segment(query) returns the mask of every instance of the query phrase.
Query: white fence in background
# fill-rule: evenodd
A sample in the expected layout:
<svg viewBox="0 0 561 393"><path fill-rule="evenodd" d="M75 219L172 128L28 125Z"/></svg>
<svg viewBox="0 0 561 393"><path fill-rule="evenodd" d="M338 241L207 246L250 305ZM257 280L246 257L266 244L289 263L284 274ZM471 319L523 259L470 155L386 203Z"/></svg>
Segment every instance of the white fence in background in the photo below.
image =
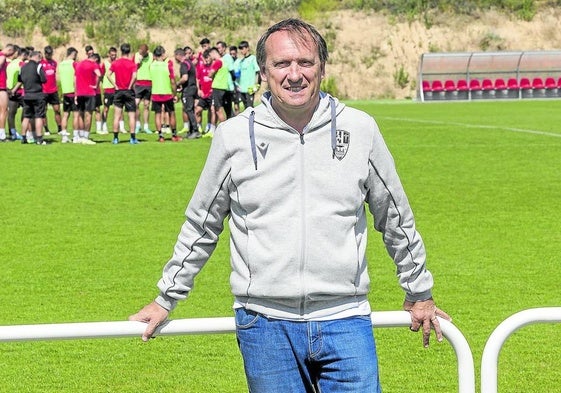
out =
<svg viewBox="0 0 561 393"><path fill-rule="evenodd" d="M500 324L496 328L488 339L483 352L481 364L481 393L497 393L498 387L498 359L500 351L504 343L509 336L521 327L532 324L541 323L561 322L561 307L548 307L544 308L537 308L524 310L517 313L506 319Z"/></svg>
<svg viewBox="0 0 561 393"><path fill-rule="evenodd" d="M140 337L145 328L145 324L140 322L125 321L111 322L71 323L28 325L0 326L0 342L9 341L105 338L130 337ZM444 337L448 340L454 349L457 357L458 369L459 393L475 393L475 378L473 356L470 348L463 334L450 322L439 318ZM205 318L170 320L157 330L156 335L175 335L229 333L235 332L235 323L233 317L223 317L219 318ZM380 311L372 313L371 317L373 324L376 328L387 327L409 327L411 322L409 313L405 311Z"/></svg>

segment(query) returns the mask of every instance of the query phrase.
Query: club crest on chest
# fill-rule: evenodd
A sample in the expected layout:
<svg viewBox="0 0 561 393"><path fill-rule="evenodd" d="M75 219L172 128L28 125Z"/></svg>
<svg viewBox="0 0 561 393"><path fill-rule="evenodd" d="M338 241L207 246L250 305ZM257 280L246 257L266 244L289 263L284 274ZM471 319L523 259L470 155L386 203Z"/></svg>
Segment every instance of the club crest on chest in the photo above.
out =
<svg viewBox="0 0 561 393"><path fill-rule="evenodd" d="M337 159L341 161L346 155L349 147L350 141L350 132L343 130L336 130L336 144L335 148L334 155Z"/></svg>

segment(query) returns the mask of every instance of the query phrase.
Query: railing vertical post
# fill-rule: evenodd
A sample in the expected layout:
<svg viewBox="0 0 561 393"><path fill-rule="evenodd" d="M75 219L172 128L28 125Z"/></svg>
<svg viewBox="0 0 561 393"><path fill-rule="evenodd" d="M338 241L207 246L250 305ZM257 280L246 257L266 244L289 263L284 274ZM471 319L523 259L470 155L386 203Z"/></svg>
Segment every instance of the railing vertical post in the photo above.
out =
<svg viewBox="0 0 561 393"><path fill-rule="evenodd" d="M524 326L538 323L561 322L561 307L548 307L544 308L538 308L523 310L509 317L497 326L488 339L483 352L481 364L481 393L497 393L498 387L498 362L499 354L503 345L508 337L517 330Z"/></svg>
<svg viewBox="0 0 561 393"><path fill-rule="evenodd" d="M471 350L467 341L458 328L457 328L449 321L439 318L440 323L444 337L449 341L455 351L458 365L459 393L475 393L475 376L473 356ZM405 311L385 311L381 312L372 312L372 321L375 327L401 327L410 326L411 322L411 318L409 313Z"/></svg>

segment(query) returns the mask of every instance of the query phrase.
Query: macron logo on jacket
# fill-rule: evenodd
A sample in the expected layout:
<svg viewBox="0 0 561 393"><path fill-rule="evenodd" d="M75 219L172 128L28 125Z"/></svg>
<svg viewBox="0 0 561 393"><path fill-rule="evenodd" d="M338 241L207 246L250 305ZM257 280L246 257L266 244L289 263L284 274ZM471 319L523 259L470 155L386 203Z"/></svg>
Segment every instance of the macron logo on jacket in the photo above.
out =
<svg viewBox="0 0 561 393"><path fill-rule="evenodd" d="M265 159L269 146L269 144L264 142L261 142L257 147L263 158L264 159Z"/></svg>

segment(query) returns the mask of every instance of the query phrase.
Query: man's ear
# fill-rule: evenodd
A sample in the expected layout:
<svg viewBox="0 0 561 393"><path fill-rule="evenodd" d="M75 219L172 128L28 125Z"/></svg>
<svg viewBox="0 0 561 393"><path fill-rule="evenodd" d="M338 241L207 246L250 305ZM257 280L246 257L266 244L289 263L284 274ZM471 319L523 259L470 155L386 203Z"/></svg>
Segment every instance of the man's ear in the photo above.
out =
<svg viewBox="0 0 561 393"><path fill-rule="evenodd" d="M265 68L263 67L260 68L260 73L261 81L265 81L266 83L267 79L266 72L265 73Z"/></svg>

